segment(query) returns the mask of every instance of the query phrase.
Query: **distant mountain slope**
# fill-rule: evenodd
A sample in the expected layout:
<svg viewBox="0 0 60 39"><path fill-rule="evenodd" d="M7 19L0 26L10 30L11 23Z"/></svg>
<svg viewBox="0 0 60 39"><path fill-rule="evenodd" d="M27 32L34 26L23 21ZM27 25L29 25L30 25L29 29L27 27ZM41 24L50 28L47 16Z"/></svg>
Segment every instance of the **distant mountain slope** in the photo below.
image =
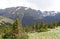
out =
<svg viewBox="0 0 60 39"><path fill-rule="evenodd" d="M37 20L43 19L43 16L41 11L39 10L35 10L30 8L24 7L10 7L12 8L7 8L3 10L1 8L0 12L0 16L3 16L14 20L16 18L22 19L22 24L25 25L30 25L36 21Z"/></svg>
<svg viewBox="0 0 60 39"><path fill-rule="evenodd" d="M0 16L6 17L11 19L14 20L16 18L22 19L22 24L25 25L30 25L34 23L38 20L40 22L43 18L45 22L48 22L60 20L60 12L50 11L43 11L43 12L39 10L35 10L27 7L20 6L18 7L13 7L4 9L0 9Z"/></svg>
<svg viewBox="0 0 60 39"><path fill-rule="evenodd" d="M10 18L14 19L14 17L22 18L26 16L31 16L35 18L33 19L42 19L43 15L42 17L42 12L38 10L30 9L32 8L22 7L10 7L12 8L7 8L3 10L0 10L0 15Z"/></svg>

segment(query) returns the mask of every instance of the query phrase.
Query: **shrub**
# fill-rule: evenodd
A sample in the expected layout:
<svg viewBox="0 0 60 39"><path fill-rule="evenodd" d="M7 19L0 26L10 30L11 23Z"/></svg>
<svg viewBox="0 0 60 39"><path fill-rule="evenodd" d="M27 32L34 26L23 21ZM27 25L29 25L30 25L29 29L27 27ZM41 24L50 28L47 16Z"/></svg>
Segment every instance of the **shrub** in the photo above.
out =
<svg viewBox="0 0 60 39"><path fill-rule="evenodd" d="M26 34L23 34L21 38L24 39L28 39L30 37Z"/></svg>

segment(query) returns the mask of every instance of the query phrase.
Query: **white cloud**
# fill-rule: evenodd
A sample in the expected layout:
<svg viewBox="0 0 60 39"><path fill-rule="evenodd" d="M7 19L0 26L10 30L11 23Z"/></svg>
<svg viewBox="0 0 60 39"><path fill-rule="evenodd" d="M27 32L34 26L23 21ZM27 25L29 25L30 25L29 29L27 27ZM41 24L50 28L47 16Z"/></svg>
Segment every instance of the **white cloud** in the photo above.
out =
<svg viewBox="0 0 60 39"><path fill-rule="evenodd" d="M2 8L3 9L8 7L12 7L21 6L29 7L35 9L39 9L43 11L46 10L48 10L51 11L49 10L53 11L51 10L60 11L60 0L0 0L0 10Z"/></svg>
<svg viewBox="0 0 60 39"><path fill-rule="evenodd" d="M38 9L38 6L37 5L33 3L27 2L27 0L0 0L0 8L5 9L3 8L11 7L22 6L29 7L34 9Z"/></svg>
<svg viewBox="0 0 60 39"><path fill-rule="evenodd" d="M48 7L45 9L43 10L52 11L60 11L60 0L54 0L53 4L52 2L53 5L49 7Z"/></svg>
<svg viewBox="0 0 60 39"><path fill-rule="evenodd" d="M55 2L54 6L53 6L56 11L60 11L60 0L55 0Z"/></svg>

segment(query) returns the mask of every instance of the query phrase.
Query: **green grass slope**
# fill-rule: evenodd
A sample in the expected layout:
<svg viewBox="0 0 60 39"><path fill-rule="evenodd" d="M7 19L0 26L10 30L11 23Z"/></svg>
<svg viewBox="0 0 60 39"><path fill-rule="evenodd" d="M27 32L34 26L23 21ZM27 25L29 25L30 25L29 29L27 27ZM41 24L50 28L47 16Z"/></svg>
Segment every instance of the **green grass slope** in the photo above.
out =
<svg viewBox="0 0 60 39"><path fill-rule="evenodd" d="M60 27L58 27L54 29L50 29L50 31L38 33L37 32L35 33L28 33L29 37L29 39L60 39Z"/></svg>
<svg viewBox="0 0 60 39"><path fill-rule="evenodd" d="M12 19L1 16L0 17L0 24L2 21L6 22L13 23L13 20Z"/></svg>

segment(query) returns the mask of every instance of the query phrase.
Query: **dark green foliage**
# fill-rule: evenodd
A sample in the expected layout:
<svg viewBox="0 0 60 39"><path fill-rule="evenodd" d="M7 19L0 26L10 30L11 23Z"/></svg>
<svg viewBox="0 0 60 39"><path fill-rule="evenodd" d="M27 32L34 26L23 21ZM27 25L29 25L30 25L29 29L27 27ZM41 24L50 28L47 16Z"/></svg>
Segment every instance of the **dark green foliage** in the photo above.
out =
<svg viewBox="0 0 60 39"><path fill-rule="evenodd" d="M58 21L57 24L57 26L60 26L60 21Z"/></svg>
<svg viewBox="0 0 60 39"><path fill-rule="evenodd" d="M1 25L0 25L2 28L1 27L2 30L0 31L4 31L2 33L2 38L5 39L28 39L28 35L27 34L26 35L24 31L23 33L23 30L20 24L19 25L19 21L20 20L16 19L11 27L10 25L5 23L6 22L1 23ZM8 25L9 25L9 26L8 27Z"/></svg>
<svg viewBox="0 0 60 39"><path fill-rule="evenodd" d="M39 26L38 21L35 23L35 27L34 25L36 32L38 29L38 24Z"/></svg>
<svg viewBox="0 0 60 39"><path fill-rule="evenodd" d="M47 25L45 25L44 21L42 21L39 28L38 32L43 32L47 31L48 28Z"/></svg>
<svg viewBox="0 0 60 39"><path fill-rule="evenodd" d="M1 34L3 39L28 39L29 36L25 33L31 32L29 33L38 32L43 32L48 31L48 28L52 29L56 27L60 26L60 21L57 21L48 23L44 23L44 21L40 21L42 22L40 24L38 21L34 24L30 26L26 25L28 26L22 27L22 26L19 20L17 19L16 19L13 24L14 25L11 24L10 26L10 23L6 23L4 22L0 23L1 24L0 27L0 33L3 33Z"/></svg>
<svg viewBox="0 0 60 39"><path fill-rule="evenodd" d="M1 37L4 39L18 39L17 35L13 35L10 33L6 33Z"/></svg>
<svg viewBox="0 0 60 39"><path fill-rule="evenodd" d="M21 39L28 39L30 37L26 34L23 34Z"/></svg>
<svg viewBox="0 0 60 39"><path fill-rule="evenodd" d="M50 29L57 27L57 25L58 27L57 22L52 22L46 25L48 25L48 28L52 28Z"/></svg>
<svg viewBox="0 0 60 39"><path fill-rule="evenodd" d="M55 28L53 25L53 23L51 22L48 27L48 28L52 28L50 29Z"/></svg>
<svg viewBox="0 0 60 39"><path fill-rule="evenodd" d="M13 30L18 29L19 23L18 19L16 19L13 24Z"/></svg>
<svg viewBox="0 0 60 39"><path fill-rule="evenodd" d="M24 31L27 32L38 32L47 31L48 30L48 26L46 25L45 24L43 20L41 23L36 22L34 25L30 26L28 26L24 27Z"/></svg>
<svg viewBox="0 0 60 39"><path fill-rule="evenodd" d="M7 34L5 34L1 37L4 39L9 39L9 37L10 35L6 33Z"/></svg>

